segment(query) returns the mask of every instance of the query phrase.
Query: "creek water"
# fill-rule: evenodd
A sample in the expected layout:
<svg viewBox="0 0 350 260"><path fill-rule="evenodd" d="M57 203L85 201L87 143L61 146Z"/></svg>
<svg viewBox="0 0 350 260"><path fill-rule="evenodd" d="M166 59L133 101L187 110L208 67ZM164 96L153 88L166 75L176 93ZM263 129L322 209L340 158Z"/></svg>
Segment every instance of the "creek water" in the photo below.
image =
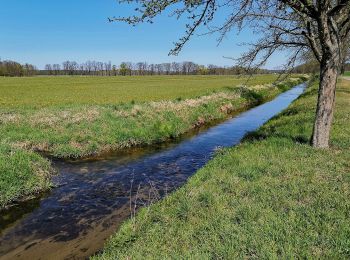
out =
<svg viewBox="0 0 350 260"><path fill-rule="evenodd" d="M129 149L123 152L113 153L97 158L73 161L52 161L59 173L54 179L55 187L48 193L36 199L21 203L1 213L0 218L0 259L83 259L97 252L102 248L106 239L117 230L121 223L135 213L136 209L143 206L164 196L185 183L187 179L208 162L214 155L216 150L221 147L229 147L238 144L247 133L255 130L271 118L286 108L293 101L303 93L306 84L301 84L281 94L271 101L251 109L214 126L208 127L183 137L175 141L143 148Z"/></svg>

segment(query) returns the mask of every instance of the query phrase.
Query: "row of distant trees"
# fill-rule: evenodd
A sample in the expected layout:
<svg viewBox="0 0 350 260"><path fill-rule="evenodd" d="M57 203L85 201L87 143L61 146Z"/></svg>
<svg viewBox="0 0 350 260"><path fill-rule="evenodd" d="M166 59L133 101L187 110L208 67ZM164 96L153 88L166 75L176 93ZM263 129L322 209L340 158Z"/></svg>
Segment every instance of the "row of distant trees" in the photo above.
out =
<svg viewBox="0 0 350 260"><path fill-rule="evenodd" d="M30 64L23 64L23 65L17 62L13 61L1 61L0 59L0 76L6 76L10 77L19 76L17 77L26 76L32 76L37 74L37 69L34 65Z"/></svg>
<svg viewBox="0 0 350 260"><path fill-rule="evenodd" d="M266 73L274 73L280 71L272 70L264 70L248 71L243 67L237 66L225 67L213 65L203 66L190 61L155 64L149 64L146 62L131 63L133 62L122 62L119 66L114 65L110 62L88 61L80 64L74 61L66 61L61 64L46 64L44 70L38 70L34 65L28 64L21 64L17 62L8 60L4 61L0 61L0 76L18 76L51 75L55 76L64 75L79 75L102 76L128 76L137 75L141 76L146 75L239 75L247 73L259 74ZM308 62L294 68L293 73L317 73L319 70L319 65L315 62ZM345 64L345 70L350 70L350 64Z"/></svg>
<svg viewBox="0 0 350 260"><path fill-rule="evenodd" d="M295 67L293 70L293 73L307 74L308 73L318 73L320 69L320 66L318 62L314 61L312 62L308 62ZM342 65L341 72L342 73L344 73L346 71L350 71L350 63L345 63Z"/></svg>
<svg viewBox="0 0 350 260"><path fill-rule="evenodd" d="M118 66L114 65L110 62L88 61L80 64L74 61L66 61L61 64L47 64L43 73L49 75L82 75L105 76L115 76L119 75L124 76L140 75L138 76L149 75L236 75L248 72L242 67L237 66L227 67L222 67L214 65L207 65L209 66L200 65L190 61L155 64L149 64L146 62L131 63L133 62L123 62ZM254 73L268 73L268 70L259 70Z"/></svg>

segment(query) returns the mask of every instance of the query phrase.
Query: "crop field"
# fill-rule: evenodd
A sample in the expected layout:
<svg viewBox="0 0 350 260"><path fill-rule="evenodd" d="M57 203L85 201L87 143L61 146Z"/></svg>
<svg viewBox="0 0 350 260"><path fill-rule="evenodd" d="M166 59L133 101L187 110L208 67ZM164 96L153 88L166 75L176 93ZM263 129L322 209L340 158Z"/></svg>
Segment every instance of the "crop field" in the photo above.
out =
<svg viewBox="0 0 350 260"><path fill-rule="evenodd" d="M74 105L91 105L112 104L136 101L134 102L169 100L191 98L243 84L252 85L271 83L276 79L276 75L262 75L251 78L247 83L247 78L234 76L157 76L93 77L77 76L43 77L7 78L0 78L0 107L12 108L27 107L40 107Z"/></svg>

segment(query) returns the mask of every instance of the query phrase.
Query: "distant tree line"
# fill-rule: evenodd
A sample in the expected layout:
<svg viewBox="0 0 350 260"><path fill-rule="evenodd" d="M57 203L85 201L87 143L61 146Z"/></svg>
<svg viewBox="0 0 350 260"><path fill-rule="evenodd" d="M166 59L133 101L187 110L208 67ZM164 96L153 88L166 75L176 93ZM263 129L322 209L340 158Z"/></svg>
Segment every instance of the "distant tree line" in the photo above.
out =
<svg viewBox="0 0 350 260"><path fill-rule="evenodd" d="M318 63L314 61L312 62L308 62L295 67L292 71L294 73L304 74L313 73L319 73L320 67L319 63ZM344 63L342 66L342 73L344 73L346 71L350 71L350 63Z"/></svg>
<svg viewBox="0 0 350 260"><path fill-rule="evenodd" d="M130 76L137 75L141 76L148 75L227 75L256 74L279 73L279 70L266 70L262 69L250 71L243 67L237 66L228 66L226 67L213 65L211 64L206 66L197 64L190 61L155 64L149 64L146 62L139 62L135 63L129 62L122 62L119 66L114 65L110 62L88 61L80 64L74 61L66 61L61 64L46 64L44 70L38 70L34 65L28 64L22 64L10 60L0 61L0 76L19 77L24 76L47 75L57 76L62 75L111 76ZM296 67L295 67L292 73L317 73L319 70L319 64L314 61L309 61ZM350 71L350 64L346 63L344 66L344 71Z"/></svg>
<svg viewBox="0 0 350 260"><path fill-rule="evenodd" d="M146 62L139 62L135 63L129 62L122 62L119 66L110 64L112 63L110 62L88 61L80 64L74 61L66 61L61 64L47 64L44 70L40 71L40 74L49 75L80 75L103 76L128 76L137 75L141 76L148 75L237 75L247 73L253 73L258 74L271 72L267 70L260 69L256 71L247 71L245 68L238 66L225 67L213 65L203 66L190 61L155 64L149 64Z"/></svg>
<svg viewBox="0 0 350 260"><path fill-rule="evenodd" d="M27 76L31 76L36 75L38 70L37 69L34 65L30 64L23 64L23 65L17 62L8 60L2 61L0 59L0 76L16 77Z"/></svg>

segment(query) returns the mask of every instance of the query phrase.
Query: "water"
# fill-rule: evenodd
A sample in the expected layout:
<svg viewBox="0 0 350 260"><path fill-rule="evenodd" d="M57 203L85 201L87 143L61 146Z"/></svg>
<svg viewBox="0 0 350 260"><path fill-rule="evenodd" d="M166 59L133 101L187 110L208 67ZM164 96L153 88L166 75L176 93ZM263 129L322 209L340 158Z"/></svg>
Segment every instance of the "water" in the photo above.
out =
<svg viewBox="0 0 350 260"><path fill-rule="evenodd" d="M53 179L57 186L49 193L37 199L20 204L1 214L0 221L0 259L77 259L84 258L95 253L102 248L106 239L117 230L118 226L141 206L146 205L164 196L186 182L188 178L211 159L217 149L221 147L229 147L238 144L244 135L258 128L272 117L284 109L303 92L305 85L301 84L286 92L269 102L254 108L222 123L176 142L158 145L146 148L131 149L125 152L112 154L99 158L75 161L58 161L53 163L60 173Z"/></svg>

